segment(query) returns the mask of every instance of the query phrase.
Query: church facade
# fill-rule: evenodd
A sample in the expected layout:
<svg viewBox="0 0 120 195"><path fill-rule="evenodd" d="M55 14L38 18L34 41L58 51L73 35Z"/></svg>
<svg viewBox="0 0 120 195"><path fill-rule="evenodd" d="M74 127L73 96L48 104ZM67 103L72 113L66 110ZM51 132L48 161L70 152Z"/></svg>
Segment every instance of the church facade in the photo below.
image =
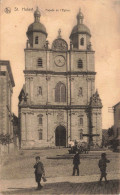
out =
<svg viewBox="0 0 120 195"><path fill-rule="evenodd" d="M95 89L95 78L96 74L95 70L94 53L90 42L91 34L89 29L83 22L84 17L81 11L77 14L77 24L74 26L70 35L70 47L67 43L61 36L61 30L58 31L58 37L53 42L51 48L49 48L49 44L47 40L47 34L45 26L40 21L40 12L37 8L34 14L34 21L28 28L27 35L28 39L25 51L25 71L24 69L25 82L19 96L19 111L20 135L21 148L30 148L50 146L68 146L69 141L84 141L90 143L101 144L102 138L102 112L101 114L102 104L98 93Z"/></svg>

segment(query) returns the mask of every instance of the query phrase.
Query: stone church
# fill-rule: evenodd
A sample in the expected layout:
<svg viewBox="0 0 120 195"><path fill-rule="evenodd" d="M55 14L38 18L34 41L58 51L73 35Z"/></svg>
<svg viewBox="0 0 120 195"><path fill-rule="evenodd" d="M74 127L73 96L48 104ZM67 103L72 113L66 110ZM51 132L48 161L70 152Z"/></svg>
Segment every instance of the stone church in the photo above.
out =
<svg viewBox="0 0 120 195"><path fill-rule="evenodd" d="M102 112L101 114L102 104L98 92L95 88L95 81L96 71L95 73L94 51L92 48L90 40L91 36L91 33L89 29L83 22L84 17L80 9L77 15L77 23L73 28L70 34L70 47L68 44L61 36L61 30L59 29L57 38L53 42L51 48L49 47L49 43L47 39L47 32L45 26L40 21L41 14L38 7L34 13L34 22L30 24L26 33L28 38L25 50L25 68L24 73L25 79L25 83L19 95L19 114L20 138L21 148L31 148L51 146L68 146L68 142L76 140L82 142L84 141L90 143L101 144L102 134Z"/></svg>

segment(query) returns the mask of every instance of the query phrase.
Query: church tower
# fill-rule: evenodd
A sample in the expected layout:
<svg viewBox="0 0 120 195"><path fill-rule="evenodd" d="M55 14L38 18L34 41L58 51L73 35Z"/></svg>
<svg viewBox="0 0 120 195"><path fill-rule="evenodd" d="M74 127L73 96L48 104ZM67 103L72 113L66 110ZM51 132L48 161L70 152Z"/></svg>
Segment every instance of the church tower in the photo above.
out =
<svg viewBox="0 0 120 195"><path fill-rule="evenodd" d="M40 17L41 15L38 7L34 13L34 22L28 28L27 33L28 39L25 51L25 68L24 72L25 78L25 83L19 95L19 111L21 142L21 148L32 148L50 146L68 146L69 141L74 141L76 140L80 142L84 141L90 143L101 144L102 134L102 125L101 112L102 104L98 93L95 89L95 77L96 73L95 71L94 52L91 46L90 37L91 39L91 34L89 28L83 24L83 19L84 17L80 9L77 15L77 22L70 35L70 48L69 50L67 42L63 39L61 30L59 28L57 37L53 42L51 48L48 47L47 34L45 26L40 21Z"/></svg>
<svg viewBox="0 0 120 195"><path fill-rule="evenodd" d="M84 16L83 15L81 11L82 10L79 10L79 14L78 12L76 19L77 17L77 25L73 28L71 33L70 38L73 44L73 48L80 50L87 51L88 47L91 45L90 40L91 34L89 28L84 24L83 23Z"/></svg>
<svg viewBox="0 0 120 195"><path fill-rule="evenodd" d="M28 38L28 44L29 44L31 48L38 49L43 49L45 48L47 35L46 29L42 23L40 23L40 17L41 15L38 9L38 7L34 13L34 23L31 24L28 28L27 34Z"/></svg>

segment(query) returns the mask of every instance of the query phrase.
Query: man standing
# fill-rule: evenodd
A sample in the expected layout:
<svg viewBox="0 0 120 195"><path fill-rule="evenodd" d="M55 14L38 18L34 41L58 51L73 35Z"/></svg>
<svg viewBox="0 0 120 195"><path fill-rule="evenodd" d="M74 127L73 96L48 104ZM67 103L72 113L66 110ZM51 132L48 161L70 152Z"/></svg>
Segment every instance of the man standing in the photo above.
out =
<svg viewBox="0 0 120 195"><path fill-rule="evenodd" d="M76 153L73 159L73 166L74 164L73 169L73 177L75 174L75 170L77 170L77 176L79 176L79 169L80 159L79 152L77 150Z"/></svg>
<svg viewBox="0 0 120 195"><path fill-rule="evenodd" d="M42 162L40 161L40 157L38 156L34 159L36 159L36 164L34 165L35 171L35 177L36 181L38 184L38 188L36 189L40 190L42 187L40 183L41 181L42 175L45 175L44 167Z"/></svg>

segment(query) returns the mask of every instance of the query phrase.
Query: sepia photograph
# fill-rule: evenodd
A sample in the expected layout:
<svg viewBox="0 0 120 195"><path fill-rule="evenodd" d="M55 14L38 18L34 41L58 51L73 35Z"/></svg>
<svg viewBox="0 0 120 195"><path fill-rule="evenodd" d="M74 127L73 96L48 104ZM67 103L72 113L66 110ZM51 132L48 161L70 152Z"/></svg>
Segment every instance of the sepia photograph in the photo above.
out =
<svg viewBox="0 0 120 195"><path fill-rule="evenodd" d="M120 0L16 0L0 0L0 195L30 195L43 194L41 195L53 194L58 195L81 194L120 194L120 118Z"/></svg>

